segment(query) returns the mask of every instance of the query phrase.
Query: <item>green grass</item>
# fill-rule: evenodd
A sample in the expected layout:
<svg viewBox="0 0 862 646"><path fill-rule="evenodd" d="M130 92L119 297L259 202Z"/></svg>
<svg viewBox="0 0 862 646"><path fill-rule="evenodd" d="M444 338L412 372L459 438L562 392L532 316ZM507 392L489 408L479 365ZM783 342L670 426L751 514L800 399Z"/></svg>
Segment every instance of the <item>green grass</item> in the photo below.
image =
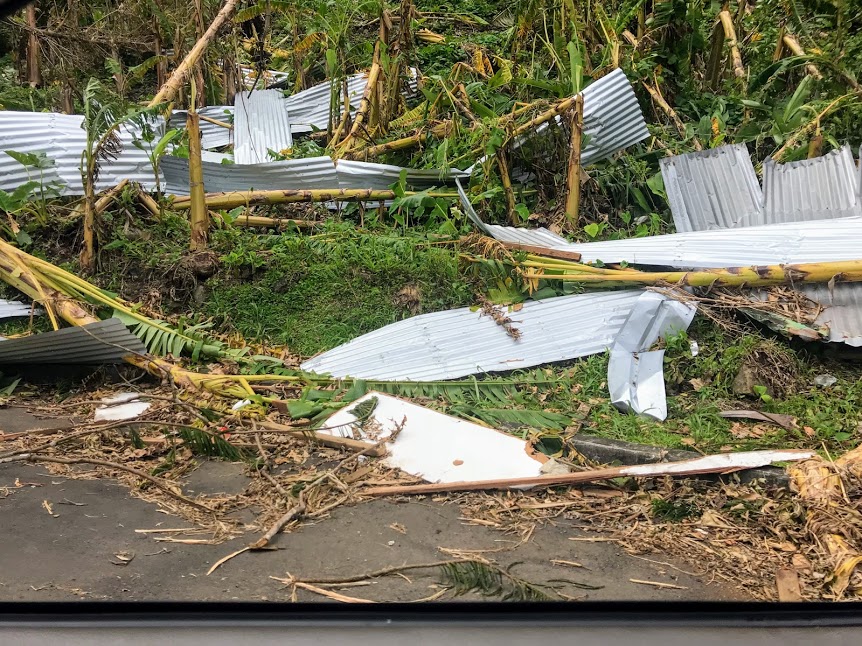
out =
<svg viewBox="0 0 862 646"><path fill-rule="evenodd" d="M260 240L240 253L236 248L223 258L230 272L208 281L209 295L202 311L224 326L239 331L248 339L286 345L294 352L304 356L313 355L412 314L469 305L473 299L473 286L459 273L457 258L451 248L428 245L424 236L397 236L390 230L374 234L358 232L344 226L320 237L276 236Z"/></svg>

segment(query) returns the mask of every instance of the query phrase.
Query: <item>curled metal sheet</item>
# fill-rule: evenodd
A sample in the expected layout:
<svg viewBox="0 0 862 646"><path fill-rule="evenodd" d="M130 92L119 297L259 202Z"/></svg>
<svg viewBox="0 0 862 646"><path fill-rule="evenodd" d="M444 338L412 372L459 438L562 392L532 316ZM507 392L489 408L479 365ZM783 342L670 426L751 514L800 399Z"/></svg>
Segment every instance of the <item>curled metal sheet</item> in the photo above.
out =
<svg viewBox="0 0 862 646"><path fill-rule="evenodd" d="M736 144L662 159L660 165L665 189L677 232L683 232L727 228L763 224L763 195L752 163L745 144Z"/></svg>
<svg viewBox="0 0 862 646"><path fill-rule="evenodd" d="M130 354L141 354L147 352L144 345L117 317L78 327L72 327L15 339L8 339L0 342L0 364L26 365L33 364L58 364L89 365L121 363L124 357Z"/></svg>
<svg viewBox="0 0 862 646"><path fill-rule="evenodd" d="M342 377L411 381L452 379L478 373L507 371L576 358L606 351L612 344L643 290L625 290L583 294L526 302L519 311L502 310L521 333L516 341L490 317L468 308L425 314L394 323L359 337L303 363L302 370Z"/></svg>
<svg viewBox="0 0 862 646"><path fill-rule="evenodd" d="M622 411L640 414L662 421L668 416L663 371L664 350L649 351L658 340L688 329L697 309L690 305L667 297L659 293L647 291L639 298L621 329L611 350L608 371L608 385L612 404Z"/></svg>
<svg viewBox="0 0 862 646"><path fill-rule="evenodd" d="M236 164L255 164L270 161L269 150L280 152L292 147L291 127L287 107L287 103L282 92L278 90L257 90L250 92L240 92L236 94L234 108L234 160Z"/></svg>

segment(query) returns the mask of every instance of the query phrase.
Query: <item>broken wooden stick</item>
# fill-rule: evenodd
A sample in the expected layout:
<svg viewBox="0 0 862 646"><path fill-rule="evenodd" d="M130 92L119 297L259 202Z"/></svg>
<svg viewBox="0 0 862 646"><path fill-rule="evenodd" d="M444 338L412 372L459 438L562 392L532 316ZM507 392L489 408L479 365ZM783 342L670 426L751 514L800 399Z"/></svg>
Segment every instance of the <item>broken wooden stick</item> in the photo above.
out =
<svg viewBox="0 0 862 646"><path fill-rule="evenodd" d="M685 138L687 133L685 125L679 117L675 110L668 104L658 89L658 84L655 88L644 81L642 84L655 102L673 122L681 136ZM703 150L703 146L697 137L692 137L692 146L698 151Z"/></svg>
<svg viewBox="0 0 862 646"><path fill-rule="evenodd" d="M423 494L445 492L502 489L513 487L537 487L580 484L621 477L686 476L716 473L729 473L740 470L765 466L775 462L804 460L816 455L812 451L789 449L716 454L678 462L650 464L606 468L582 472L559 475L500 479L494 480L373 487L362 492L369 496Z"/></svg>
<svg viewBox="0 0 862 646"><path fill-rule="evenodd" d="M282 432L312 442L316 442L324 446L335 448L347 448L359 451L367 451L363 454L377 457L381 457L387 454L385 447L354 439L321 433L306 429L299 429L273 422L267 422L259 427L261 432L272 431Z"/></svg>
<svg viewBox="0 0 862 646"><path fill-rule="evenodd" d="M744 78L746 75L742 60L736 33L733 23L733 19L729 11L724 10L719 13L719 19L723 28L725 39L728 43L731 53L731 59L734 70L734 74L739 78Z"/></svg>
<svg viewBox="0 0 862 646"><path fill-rule="evenodd" d="M522 244L517 242L499 241L499 244L507 249L517 251L523 251L541 256L557 259L566 260L577 262L581 261L581 254L577 252L548 248L532 245Z"/></svg>
<svg viewBox="0 0 862 646"><path fill-rule="evenodd" d="M149 103L149 107L172 101L186 80L200 58L221 27L230 19L235 10L238 0L226 0L224 5L206 31L189 52L164 85Z"/></svg>
<svg viewBox="0 0 862 646"><path fill-rule="evenodd" d="M195 97L195 87L193 82L192 87L192 106L187 115L187 124L189 156L190 224L191 229L190 244L190 250L194 252L205 250L207 246L209 220L205 198L205 193L202 164L201 135L198 115L195 111L194 105Z"/></svg>

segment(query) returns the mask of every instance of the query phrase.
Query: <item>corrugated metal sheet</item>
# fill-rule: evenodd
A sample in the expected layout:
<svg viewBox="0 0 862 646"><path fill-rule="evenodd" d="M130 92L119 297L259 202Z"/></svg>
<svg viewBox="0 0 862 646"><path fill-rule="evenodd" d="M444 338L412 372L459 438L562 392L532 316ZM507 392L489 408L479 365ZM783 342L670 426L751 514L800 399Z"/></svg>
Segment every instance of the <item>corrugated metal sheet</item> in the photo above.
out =
<svg viewBox="0 0 862 646"><path fill-rule="evenodd" d="M16 339L10 339L0 342L0 364L26 365L31 364L62 364L89 365L122 362L123 357L131 353L145 353L146 349L140 339L133 335L119 319L111 318L106 320L79 327L72 327Z"/></svg>
<svg viewBox="0 0 862 646"><path fill-rule="evenodd" d="M278 152L292 148L291 127L284 94L278 90L256 90L252 92L241 92L236 94L234 109L234 160L236 164L255 164L270 161L268 150Z"/></svg>
<svg viewBox="0 0 862 646"><path fill-rule="evenodd" d="M0 111L0 151L10 150L33 153L41 152L54 162L53 167L43 172L41 181L45 184L56 182L60 187L60 193L64 195L83 195L83 186L80 169L82 152L86 146L86 133L82 128L83 118L78 115ZM103 190L113 186L123 179L140 183L151 191L155 186L155 176L146 152L134 146L132 140L140 136L132 127L122 127L120 133L123 149L118 159L102 164L96 190ZM8 155L0 153L0 189L11 191L29 179L40 181L39 170L27 169Z"/></svg>
<svg viewBox="0 0 862 646"><path fill-rule="evenodd" d="M35 311L32 305L18 301L2 299L0 299L0 320L15 317L29 317L31 313L38 314L42 312L37 308Z"/></svg>
<svg viewBox="0 0 862 646"><path fill-rule="evenodd" d="M257 76L257 70L249 67L240 66L241 77L244 87L249 90L253 88L258 89L264 89L273 84L278 84L286 82L289 79L290 73L274 70L265 70L262 79L262 83L255 83Z"/></svg>
<svg viewBox="0 0 862 646"><path fill-rule="evenodd" d="M625 148L649 137L649 133L641 109L631 85L623 71L618 68L587 86L582 92L584 99L584 132L589 137L589 141L582 151L582 165L589 165L604 159Z"/></svg>
<svg viewBox="0 0 862 646"><path fill-rule="evenodd" d="M763 224L763 197L759 183L745 144L736 144L663 159L660 164L665 188L677 231L682 232L738 227Z"/></svg>
<svg viewBox="0 0 862 646"><path fill-rule="evenodd" d="M830 330L830 342L841 342L851 346L858 347L862 346L862 284L858 283L838 284L831 289L828 285L814 285L806 286L802 291L807 297L820 304L824 308L814 323L815 326L825 325Z"/></svg>
<svg viewBox="0 0 862 646"><path fill-rule="evenodd" d="M258 190L277 190L339 188L339 183L334 163L328 156L263 163L254 165L224 164L209 162L202 162L205 191L210 192ZM161 162L160 166L165 178L165 193L177 195L189 195L188 159L166 156Z"/></svg>
<svg viewBox="0 0 862 646"><path fill-rule="evenodd" d="M607 158L627 147L649 137L649 132L634 91L624 72L619 68L588 85L582 92L584 103L584 133L587 138L587 145L581 150L581 161L583 166L587 166ZM511 144L516 148L545 131L549 126L545 123ZM484 157L467 169L470 173L488 158ZM561 119L557 117L555 121L559 124Z"/></svg>
<svg viewBox="0 0 862 646"><path fill-rule="evenodd" d="M365 162L339 161L337 167L331 158L325 156L248 165L242 164L225 164L203 161L205 191L210 192L256 190L326 189L374 189L385 190L398 181L402 167ZM160 168L165 178L165 193L177 195L189 195L188 159L167 156L161 160ZM450 183L457 177L465 177L465 172L455 171L443 177L436 170L408 169L406 181L409 188L419 190Z"/></svg>
<svg viewBox="0 0 862 646"><path fill-rule="evenodd" d="M612 345L621 327L643 290L627 290L612 292L597 292L524 303L520 311L507 313L522 335L517 342L489 317L466 308L421 315L386 326L324 353L302 364L303 370L336 376L389 380L432 380L451 379L477 373L507 371L604 352Z"/></svg>
<svg viewBox="0 0 862 646"><path fill-rule="evenodd" d="M689 268L728 267L774 264L838 261L858 259L862 248L862 218L845 218L840 220L779 224L745 228L690 232L650 237L567 245L561 248L581 253L583 262L602 261L606 263L616 263L624 261L635 264Z"/></svg>
<svg viewBox="0 0 862 646"><path fill-rule="evenodd" d="M330 82L324 82L290 96L286 100L293 133L308 132L317 129L327 129L329 118L331 87ZM347 79L349 101L352 113L358 108L367 83L367 73L350 75ZM338 86L338 100L339 112L343 107L342 84Z"/></svg>
<svg viewBox="0 0 862 646"><path fill-rule="evenodd" d="M232 130L223 127L201 119L199 125L201 132L201 144L203 149L210 150L232 144ZM226 123L233 123L234 106L209 106L197 110L198 114ZM187 111L177 110L172 113L169 123L170 128L186 129Z"/></svg>
<svg viewBox="0 0 862 646"><path fill-rule="evenodd" d="M768 224L832 219L862 215L862 201L860 197L859 175L850 147L845 145L820 157L782 164L776 164L768 158L763 166L765 203L763 223Z"/></svg>
<svg viewBox="0 0 862 646"><path fill-rule="evenodd" d="M322 130L327 128L329 119L332 87L328 80L312 87L294 94L286 99L288 111L290 115L291 129L293 133L307 132L318 129ZM347 76L347 91L352 115L358 108L367 84L367 72ZM418 90L418 71L414 68L409 69L411 75L408 79L404 94L408 99L416 95ZM338 83L338 113L342 112L344 103L343 84Z"/></svg>
<svg viewBox="0 0 862 646"><path fill-rule="evenodd" d="M778 165L768 159L764 165L764 193L762 207L757 210L755 197L760 193L748 156L743 146L725 146L712 150L662 160L662 171L674 220L678 230L690 231L826 220L862 214L862 177L853 160L850 148L846 146L817 158ZM825 285L800 286L798 290L824 308L814 324L828 326L831 341L862 347L862 284L837 284L831 289ZM727 239L716 244L725 245L721 255L749 261L765 257L756 251L757 239L747 240L747 236L731 234ZM774 229L776 238L765 241L774 249L787 244L798 244L798 238L782 240L778 236L783 229ZM756 245L741 257L732 245L736 242ZM837 254L844 247L842 231L833 232ZM752 298L765 298L766 292L759 290L752 292ZM831 244L827 241L820 249L828 252ZM839 260L839 254L826 259Z"/></svg>

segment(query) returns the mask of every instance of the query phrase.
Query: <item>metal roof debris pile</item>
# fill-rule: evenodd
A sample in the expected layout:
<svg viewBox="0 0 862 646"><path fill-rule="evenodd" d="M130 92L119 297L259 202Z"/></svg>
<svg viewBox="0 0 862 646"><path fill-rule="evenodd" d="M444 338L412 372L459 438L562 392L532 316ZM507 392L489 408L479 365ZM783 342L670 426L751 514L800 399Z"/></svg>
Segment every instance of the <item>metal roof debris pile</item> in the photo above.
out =
<svg viewBox="0 0 862 646"><path fill-rule="evenodd" d="M71 327L14 339L7 339L0 342L0 364L22 365L27 364L65 364L88 365L121 363L126 355L146 353L146 348L139 338L133 335L118 318L110 318L99 322L77 327Z"/></svg>

